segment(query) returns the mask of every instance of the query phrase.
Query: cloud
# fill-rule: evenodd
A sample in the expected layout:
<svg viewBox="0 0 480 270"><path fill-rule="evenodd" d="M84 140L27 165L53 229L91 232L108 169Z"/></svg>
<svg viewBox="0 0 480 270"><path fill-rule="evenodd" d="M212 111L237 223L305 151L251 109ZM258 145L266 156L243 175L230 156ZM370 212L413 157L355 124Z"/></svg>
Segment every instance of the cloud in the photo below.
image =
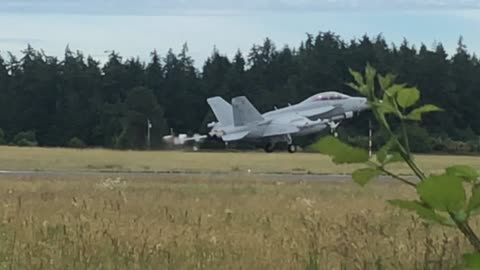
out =
<svg viewBox="0 0 480 270"><path fill-rule="evenodd" d="M6 44L4 43L11 44L20 44L37 43L42 41L40 39L28 38L8 38L2 37L4 38L0 38L0 43Z"/></svg>
<svg viewBox="0 0 480 270"><path fill-rule="evenodd" d="M459 10L461 11L456 11L454 14L458 17L465 19L470 22L480 23L480 10Z"/></svg>
<svg viewBox="0 0 480 270"><path fill-rule="evenodd" d="M116 50L126 57L138 56L142 59L149 59L149 52L155 48L163 55L172 47L178 52L184 42L188 42L190 54L200 66L215 46L223 53L233 57L238 48L246 55L253 45L261 43L265 37L270 37L280 49L284 45L296 47L306 38L305 33L315 34L319 31L333 31L347 41L352 38L358 38L365 34L372 36L383 33L388 42L401 43L404 38L417 45L424 43L428 45L436 41L441 42L449 52L454 52L459 35L464 37L469 49L474 52L480 52L478 32L480 25L480 10L450 10L438 11L420 10L406 12L402 11L368 12L267 12L254 14L247 16L222 16L220 9L203 9L206 14L221 14L217 16L198 16L194 8L201 9L197 6L184 10L181 16L101 15L81 15L64 14L46 15L42 13L32 14L0 14L0 25L9 26L0 28L0 53L10 51L19 54L29 42L35 48L45 50L47 54L62 57L67 43L73 51L78 49L103 61L106 57L105 50ZM301 0L296 9L312 3L308 0ZM271 1L264 0L258 4L266 7ZM329 0L336 3L347 0ZM187 5L190 0L185 0L182 4ZM285 6L290 0L282 0ZM242 10L249 10L247 4ZM361 4L363 0L356 0ZM67 5L69 0L64 0Z"/></svg>
<svg viewBox="0 0 480 270"><path fill-rule="evenodd" d="M480 2L476 0L425 0L421 1L415 0L245 0L241 1L233 0L165 0L161 1L151 0L139 0L135 1L125 0L107 0L103 1L91 0L45 0L41 1L35 0L0 0L0 12L31 13L69 13L96 14L163 15L179 15L183 14L190 15L194 14L203 15L246 13L254 11L294 11L299 12L333 10L337 11L354 10L405 9L403 10L420 9L480 9Z"/></svg>

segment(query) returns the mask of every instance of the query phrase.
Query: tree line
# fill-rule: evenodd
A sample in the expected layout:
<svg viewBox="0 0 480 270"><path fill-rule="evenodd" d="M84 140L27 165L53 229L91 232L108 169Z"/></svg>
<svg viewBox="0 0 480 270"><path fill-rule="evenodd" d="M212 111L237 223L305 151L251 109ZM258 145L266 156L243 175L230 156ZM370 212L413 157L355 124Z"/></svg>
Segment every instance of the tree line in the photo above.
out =
<svg viewBox="0 0 480 270"><path fill-rule="evenodd" d="M412 148L419 152L440 151L477 151L480 131L480 112L476 103L480 87L480 64L478 58L468 51L461 37L455 53L449 56L440 42L428 47L423 44L418 48L404 40L400 45L390 44L380 35L373 37L365 36L347 41L332 32L321 32L316 35L308 34L297 48L286 46L279 48L268 37L261 45L255 45L244 55L240 51L231 59L216 49L200 68L196 68L185 44L177 55L170 49L164 56L153 50L149 61L143 62L137 58L124 58L113 50L103 65L92 57L66 48L63 58L54 57L28 46L19 57L9 53L0 58L0 143L7 144L53 146L86 146L141 149L146 146L147 118L152 122L152 147L162 147L162 137L172 130L183 133L206 132L206 124L214 119L206 102L207 97L218 95L228 100L234 96L246 95L261 112L295 103L321 91L338 91L348 94L355 94L345 83L351 81L349 69L361 70L367 62L374 66L382 73L392 72L398 75L398 80L420 88L422 95L421 103L431 103L443 108L444 112L428 115L420 125L409 125L409 133L414 138ZM339 134L354 144L366 145L369 114L365 113L359 118L345 122ZM381 144L384 136L376 131L374 143ZM299 141L307 144L309 138Z"/></svg>

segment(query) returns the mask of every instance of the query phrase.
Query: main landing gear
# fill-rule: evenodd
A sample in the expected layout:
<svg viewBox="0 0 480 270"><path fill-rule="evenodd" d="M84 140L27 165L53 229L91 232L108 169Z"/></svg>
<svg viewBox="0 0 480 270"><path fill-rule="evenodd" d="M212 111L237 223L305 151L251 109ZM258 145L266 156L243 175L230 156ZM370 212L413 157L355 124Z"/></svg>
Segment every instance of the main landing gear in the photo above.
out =
<svg viewBox="0 0 480 270"><path fill-rule="evenodd" d="M294 153L298 150L297 149L296 145L292 144L289 144L288 147L288 152L290 153Z"/></svg>
<svg viewBox="0 0 480 270"><path fill-rule="evenodd" d="M275 148L275 144L274 144L270 142L264 146L264 150L266 153L270 153L274 152ZM289 144L287 147L288 152L291 153L296 153L297 151L297 146L293 144Z"/></svg>
<svg viewBox="0 0 480 270"><path fill-rule="evenodd" d="M274 151L275 145L275 144L270 142L266 144L264 148L265 152L268 153L272 153Z"/></svg>
<svg viewBox="0 0 480 270"><path fill-rule="evenodd" d="M293 153L297 152L297 146L293 144L293 141L290 135L286 135L286 136L269 141L265 146L264 149L266 153L272 153L274 150L277 142L287 142L288 146L287 145L287 149L289 153Z"/></svg>

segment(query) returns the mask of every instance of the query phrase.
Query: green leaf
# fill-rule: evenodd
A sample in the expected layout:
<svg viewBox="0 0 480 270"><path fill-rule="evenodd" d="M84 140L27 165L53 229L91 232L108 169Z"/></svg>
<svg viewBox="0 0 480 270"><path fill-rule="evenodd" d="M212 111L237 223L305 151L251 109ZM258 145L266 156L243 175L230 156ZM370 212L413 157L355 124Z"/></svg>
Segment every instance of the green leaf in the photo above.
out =
<svg viewBox="0 0 480 270"><path fill-rule="evenodd" d="M479 209L480 205L480 187L478 186L474 186L472 190L472 194L469 200L468 206L467 209L467 214L469 215L473 212L477 211Z"/></svg>
<svg viewBox="0 0 480 270"><path fill-rule="evenodd" d="M365 84L362 74L358 72L351 69L349 69L349 71L352 76L357 84L358 85L353 84L349 84L349 86L356 90L361 94L365 96L367 95L366 89L363 87ZM353 87L354 86L356 87Z"/></svg>
<svg viewBox="0 0 480 270"><path fill-rule="evenodd" d="M471 253L469 254L464 254L463 257L464 265L465 269L480 269L480 253Z"/></svg>
<svg viewBox="0 0 480 270"><path fill-rule="evenodd" d="M395 113L396 113L396 111L394 107L387 103L381 102L378 107L380 113L384 114Z"/></svg>
<svg viewBox="0 0 480 270"><path fill-rule="evenodd" d="M376 154L377 160L381 164L383 165L387 159L388 152L389 150L388 143L381 148L379 150Z"/></svg>
<svg viewBox="0 0 480 270"><path fill-rule="evenodd" d="M365 96L366 96L367 90L367 89L366 85L358 85L354 83L346 83L346 85L360 93Z"/></svg>
<svg viewBox="0 0 480 270"><path fill-rule="evenodd" d="M359 88L360 90L360 87L358 85L352 82L348 83L346 83L346 85L353 89L358 91L360 92Z"/></svg>
<svg viewBox="0 0 480 270"><path fill-rule="evenodd" d="M466 181L475 182L480 175L478 173L475 169L467 165L457 165L449 167L445 170L447 175L455 176L461 178Z"/></svg>
<svg viewBox="0 0 480 270"><path fill-rule="evenodd" d="M392 74L388 74L385 76L380 75L378 76L379 80L379 83L382 90L385 91L392 86L396 78L396 75Z"/></svg>
<svg viewBox="0 0 480 270"><path fill-rule="evenodd" d="M443 175L431 176L421 182L417 186L417 191L420 196L421 200L437 210L452 213L456 213L464 208L466 201L466 196L461 179L455 176Z"/></svg>
<svg viewBox="0 0 480 270"><path fill-rule="evenodd" d="M394 200L389 200L391 201L387 201L392 205L398 207L402 209L408 210L416 212L419 216L427 220L433 221L440 224L447 225L452 225L449 219L436 213L434 210L427 207L421 203L417 201Z"/></svg>
<svg viewBox="0 0 480 270"><path fill-rule="evenodd" d="M377 160L383 165L384 165L395 162L399 162L403 161L403 159L399 152L395 151L395 149L393 149L395 142L395 141L392 137L392 139L388 141L385 145L380 148L376 155L377 156Z"/></svg>
<svg viewBox="0 0 480 270"><path fill-rule="evenodd" d="M388 164L398 162L403 162L404 160L400 153L398 152L392 152L387 155L387 160L386 158L385 164Z"/></svg>
<svg viewBox="0 0 480 270"><path fill-rule="evenodd" d="M423 113L438 111L441 111L442 109L434 105L428 104L411 111L407 116L407 119L413 120L420 121Z"/></svg>
<svg viewBox="0 0 480 270"><path fill-rule="evenodd" d="M385 94L382 100L378 103L378 107L380 111L381 112L385 114L392 113L397 113L397 110L393 104L390 97L389 96Z"/></svg>
<svg viewBox="0 0 480 270"><path fill-rule="evenodd" d="M408 85L405 84L394 84L386 90L385 89L385 94L386 94L391 97L395 97L398 92L403 89Z"/></svg>
<svg viewBox="0 0 480 270"><path fill-rule="evenodd" d="M377 73L375 68L373 68L368 62L367 65L365 69L365 78L367 87L369 96L373 95L374 89L374 82L376 74Z"/></svg>
<svg viewBox="0 0 480 270"><path fill-rule="evenodd" d="M454 214L454 219L457 221L462 223L466 221L468 217L467 213L463 210L460 211Z"/></svg>
<svg viewBox="0 0 480 270"><path fill-rule="evenodd" d="M349 71L350 73L353 77L355 81L358 85L362 85L365 84L364 81L363 77L360 72L355 71L350 68L349 67Z"/></svg>
<svg viewBox="0 0 480 270"><path fill-rule="evenodd" d="M403 88L398 91L397 96L397 101L399 105L403 108L407 108L415 104L418 100L420 96L420 93L418 89L414 88Z"/></svg>
<svg viewBox="0 0 480 270"><path fill-rule="evenodd" d="M352 177L356 183L357 183L362 186L365 186L368 182L377 177L380 175L380 171L374 168L361 168L363 169L359 169L353 172Z"/></svg>
<svg viewBox="0 0 480 270"><path fill-rule="evenodd" d="M328 155L332 157L332 161L337 164L360 163L365 162L369 160L368 152L363 149L350 146L342 142L338 139L332 136L328 136L321 139L310 147L312 149L318 152Z"/></svg>

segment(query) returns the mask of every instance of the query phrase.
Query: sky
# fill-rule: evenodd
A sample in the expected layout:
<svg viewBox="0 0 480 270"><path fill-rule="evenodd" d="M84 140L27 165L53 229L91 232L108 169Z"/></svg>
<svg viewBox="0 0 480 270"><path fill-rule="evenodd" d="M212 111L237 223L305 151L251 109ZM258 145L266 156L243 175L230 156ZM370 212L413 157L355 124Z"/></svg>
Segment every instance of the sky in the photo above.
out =
<svg viewBox="0 0 480 270"><path fill-rule="evenodd" d="M149 53L154 49L164 56L171 47L177 54L184 43L188 43L189 53L200 67L215 48L231 57L239 50L246 55L254 44L261 44L266 37L271 38L279 49L284 46L297 47L305 39L307 33L315 34L321 31L333 31L345 40L359 38L365 34L372 36L382 34L389 43L400 44L404 38L419 47L423 42L430 49L436 41L443 43L449 54L455 51L459 37L462 36L469 52L480 54L480 0L242 0L92 0L0 0L0 52L4 55L7 51L17 55L29 44L49 55L62 56L67 45L73 50L79 50L103 62L113 49L124 57L137 57L148 62Z"/></svg>

